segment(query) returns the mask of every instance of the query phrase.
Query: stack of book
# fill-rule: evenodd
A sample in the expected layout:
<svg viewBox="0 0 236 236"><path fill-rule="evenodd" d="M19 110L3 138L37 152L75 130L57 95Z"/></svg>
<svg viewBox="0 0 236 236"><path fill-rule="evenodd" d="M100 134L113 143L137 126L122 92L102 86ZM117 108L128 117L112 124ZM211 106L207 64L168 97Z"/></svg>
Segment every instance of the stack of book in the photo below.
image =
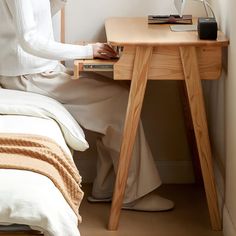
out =
<svg viewBox="0 0 236 236"><path fill-rule="evenodd" d="M181 17L178 15L149 15L148 18L148 24L192 24L192 15L184 15Z"/></svg>

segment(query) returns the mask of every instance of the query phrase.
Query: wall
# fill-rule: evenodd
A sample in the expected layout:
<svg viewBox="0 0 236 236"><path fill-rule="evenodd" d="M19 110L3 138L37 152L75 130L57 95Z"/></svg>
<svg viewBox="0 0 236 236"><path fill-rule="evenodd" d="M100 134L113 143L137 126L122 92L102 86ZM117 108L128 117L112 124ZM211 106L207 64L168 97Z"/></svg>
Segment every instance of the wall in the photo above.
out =
<svg viewBox="0 0 236 236"><path fill-rule="evenodd" d="M164 14L177 13L174 7L173 0L128 0L98 0L95 5L94 0L69 0L69 3L66 8L67 12L67 32L66 36L68 42L74 42L79 40L100 41L105 41L104 20L109 17L114 16L146 16L149 14ZM185 12L189 12L192 14L199 15L202 11L202 5L192 0L190 4L188 1Z"/></svg>
<svg viewBox="0 0 236 236"><path fill-rule="evenodd" d="M236 107L235 103L236 99L236 69L235 65L236 57L236 33L235 28L236 16L235 12L236 6L236 0L211 0L212 4L216 14L220 29L230 38L230 45L224 59L225 65L225 70L222 76L222 80L217 83L209 95L210 100L209 106L211 109L210 113L212 124L215 120L215 125L220 124L214 133L214 149L217 154L218 152L218 159L226 173L222 172L223 179L222 183L226 183L221 185L224 193L225 203L223 210L224 234L226 236L232 236L236 235L236 181L236 147L235 143L236 137L236 128L235 124L236 116ZM217 117L217 120L212 117ZM218 118L219 114L221 118Z"/></svg>
<svg viewBox="0 0 236 236"><path fill-rule="evenodd" d="M153 81L148 83L147 92L145 97L142 115L146 135L164 183L180 183L193 182L194 180L191 161L191 157L185 133L185 127L183 121L183 117L177 84L173 81L166 82L158 81ZM66 7L66 42L71 43L78 41L106 41L105 36L104 23L105 19L111 16L146 16L149 14L165 14L176 13L174 7L172 0L167 0L163 1L159 0L100 0L94 3L94 0L70 0ZM75 159L85 182L91 182L96 174L96 152L95 141L97 134L85 132L91 148L87 151L76 155ZM189 13L195 15L202 15L204 11L202 5L193 1L189 1L186 7L185 13Z"/></svg>

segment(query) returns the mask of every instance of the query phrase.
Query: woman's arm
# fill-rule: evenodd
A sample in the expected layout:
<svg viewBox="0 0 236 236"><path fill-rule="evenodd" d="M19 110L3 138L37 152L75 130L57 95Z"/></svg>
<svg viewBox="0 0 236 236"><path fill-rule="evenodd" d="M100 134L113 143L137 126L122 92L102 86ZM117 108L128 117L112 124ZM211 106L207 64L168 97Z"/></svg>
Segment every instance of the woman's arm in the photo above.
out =
<svg viewBox="0 0 236 236"><path fill-rule="evenodd" d="M63 44L55 41L51 39L51 35L47 37L39 34L34 17L34 7L31 0L6 0L7 3L12 15L17 37L21 46L27 53L40 57L47 59L57 60L80 59L89 59L93 58L93 49L92 45L83 46L68 44ZM52 24L49 21L48 24Z"/></svg>

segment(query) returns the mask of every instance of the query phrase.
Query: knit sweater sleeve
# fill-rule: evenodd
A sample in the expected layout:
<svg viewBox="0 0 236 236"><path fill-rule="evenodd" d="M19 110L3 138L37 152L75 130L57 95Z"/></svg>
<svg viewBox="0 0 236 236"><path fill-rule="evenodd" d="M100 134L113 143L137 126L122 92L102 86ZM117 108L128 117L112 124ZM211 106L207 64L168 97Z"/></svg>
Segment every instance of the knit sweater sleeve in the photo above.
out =
<svg viewBox="0 0 236 236"><path fill-rule="evenodd" d="M47 59L56 60L84 59L89 59L93 58L93 51L91 45L81 46L79 45L65 44L54 41L52 35L44 35L37 30L37 26L34 17L34 12L38 9L34 9L33 0L6 0L7 3L13 18L13 22L19 43L23 50L30 54ZM52 24L50 16L48 24Z"/></svg>

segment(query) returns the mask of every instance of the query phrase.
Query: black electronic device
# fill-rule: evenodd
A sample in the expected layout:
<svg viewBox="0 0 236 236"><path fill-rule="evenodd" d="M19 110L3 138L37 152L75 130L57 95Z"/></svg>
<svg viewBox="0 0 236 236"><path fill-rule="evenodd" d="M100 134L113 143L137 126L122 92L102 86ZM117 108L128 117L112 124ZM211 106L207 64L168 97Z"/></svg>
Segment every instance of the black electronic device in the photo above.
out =
<svg viewBox="0 0 236 236"><path fill-rule="evenodd" d="M201 17L199 18L198 19L198 33L199 39L212 40L216 40L217 38L217 34L218 28L216 20L214 17Z"/></svg>

